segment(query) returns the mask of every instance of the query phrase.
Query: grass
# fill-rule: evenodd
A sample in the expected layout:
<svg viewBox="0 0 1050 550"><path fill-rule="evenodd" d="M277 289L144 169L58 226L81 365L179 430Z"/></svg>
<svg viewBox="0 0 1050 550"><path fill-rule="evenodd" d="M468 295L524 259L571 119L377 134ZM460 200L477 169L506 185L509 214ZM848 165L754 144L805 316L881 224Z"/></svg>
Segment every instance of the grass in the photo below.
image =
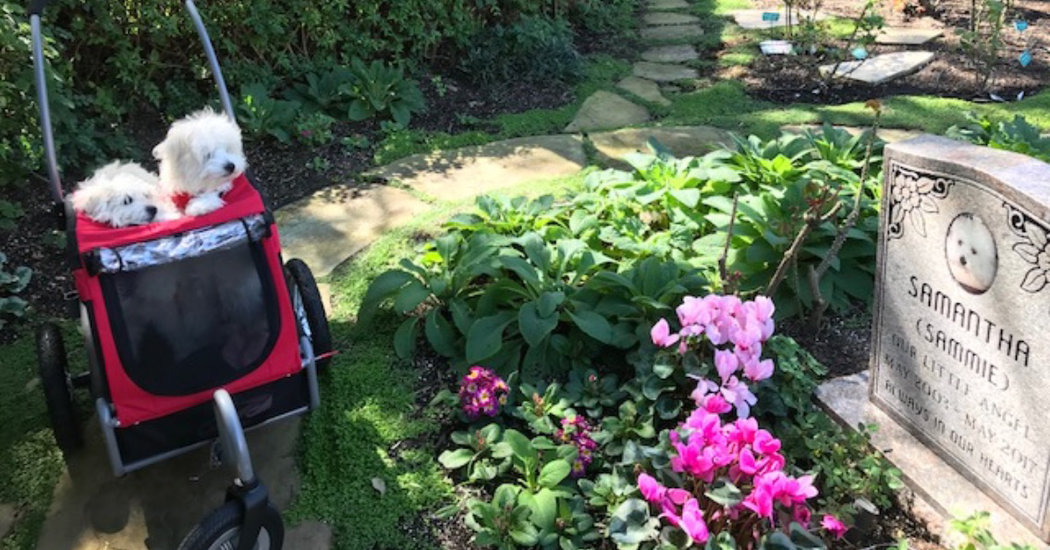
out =
<svg viewBox="0 0 1050 550"><path fill-rule="evenodd" d="M42 390L38 380L35 341L31 327L36 323L31 319L18 325L18 338L11 343L0 347L0 358L3 358L4 376L0 378L0 502L11 504L18 510L17 518L11 530L0 542L0 550L34 550L52 499L53 492L63 468L63 458L53 439ZM79 345L80 337L72 323L64 323L63 328L72 370L83 369L83 354Z"/></svg>
<svg viewBox="0 0 1050 550"><path fill-rule="evenodd" d="M754 99L747 95L742 85L735 82L720 82L706 89L674 97L669 117L660 122L666 125L692 125L705 124L721 127L738 133L758 135L767 138L777 135L783 125L825 123L866 127L872 123L872 112L860 102L837 105L796 104L781 106ZM889 128L914 129L942 135L951 125L966 123L965 114L972 111L998 119L1011 119L1016 113L1024 116L1036 127L1050 127L1050 90L1015 103L977 103L956 99L925 96L898 96L884 100L883 126Z"/></svg>
<svg viewBox="0 0 1050 550"><path fill-rule="evenodd" d="M391 342L400 319L388 310L380 311L368 326L356 326L356 312L371 280L394 265L398 259L417 256L417 236L433 229L454 212L466 208L469 202L443 204L410 225L387 233L358 256L338 267L329 278L335 303L329 317L336 348L342 350L322 377L322 406L306 419L301 446L302 489L288 517L291 522L307 518L321 519L333 526L336 549L356 550L428 548L428 542L407 534L406 525L418 525L424 516L452 498L452 484L436 460L436 453L429 441L440 428L438 421L426 414L417 414L415 395L417 371L394 355ZM527 183L503 193L539 195L579 184L583 176ZM375 479L381 480L386 492L377 491L373 484ZM396 444L407 450L392 451Z"/></svg>

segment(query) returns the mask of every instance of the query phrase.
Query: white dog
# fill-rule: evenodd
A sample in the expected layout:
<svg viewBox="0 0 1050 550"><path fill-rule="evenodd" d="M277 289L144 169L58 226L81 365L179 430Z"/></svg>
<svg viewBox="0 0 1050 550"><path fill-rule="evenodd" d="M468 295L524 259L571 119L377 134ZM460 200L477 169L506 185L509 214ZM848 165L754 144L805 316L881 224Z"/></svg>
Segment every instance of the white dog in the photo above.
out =
<svg viewBox="0 0 1050 550"><path fill-rule="evenodd" d="M209 213L220 208L225 204L221 196L232 188L232 181L245 171L246 166L240 130L234 122L226 116L205 108L173 123L164 140L154 148L153 155L159 162L161 185L178 201L179 196L188 197L184 210L186 215L197 216Z"/></svg>
<svg viewBox="0 0 1050 550"><path fill-rule="evenodd" d="M82 212L95 221L119 228L146 224L156 221L165 221L177 218L178 213L174 205L159 185L158 177L137 164L118 162L108 164L95 171L91 177L79 183L78 188L72 195L72 202L75 209Z"/></svg>
<svg viewBox="0 0 1050 550"><path fill-rule="evenodd" d="M965 213L956 217L950 225L946 237L946 257L952 277L967 291L974 294L982 294L990 288L995 278L998 265L997 249L993 235L982 220L973 214Z"/></svg>

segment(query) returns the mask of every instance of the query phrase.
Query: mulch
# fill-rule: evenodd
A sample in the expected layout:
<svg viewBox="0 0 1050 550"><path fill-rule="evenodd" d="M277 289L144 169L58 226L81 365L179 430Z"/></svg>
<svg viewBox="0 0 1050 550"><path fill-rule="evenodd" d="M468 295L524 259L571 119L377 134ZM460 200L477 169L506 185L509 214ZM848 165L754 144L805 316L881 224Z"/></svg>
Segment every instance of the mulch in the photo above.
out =
<svg viewBox="0 0 1050 550"><path fill-rule="evenodd" d="M943 37L921 46L875 45L869 49L870 55L920 49L935 52L936 58L919 72L879 86L838 81L824 87L817 71L819 65L832 63L836 60L825 52L809 55L785 56L761 56L748 68L731 67L722 71L722 76L742 81L752 96L778 103L817 102L836 104L900 95L922 95L988 101L990 92L1008 100L1017 98L1020 93L1030 96L1042 90L1050 80L1050 50L1045 39L1036 43L1031 64L1024 68L1018 60L1030 38L1050 38L1050 4L1033 0L1017 1L1015 14L1029 23L1029 28L1023 33L1016 31L1012 19L1006 23L1003 33L1003 47L989 87L984 89L979 88L972 61L964 54L955 30L968 27L970 2L966 0L943 0L938 2L920 2L936 9L921 9L916 1L905 2L917 8L905 11L894 10L891 2L885 2L881 12L888 26L898 26L943 29ZM859 15L863 3L856 0L824 0L821 13L847 17ZM761 0L758 4L766 9L783 4L773 0ZM844 40L833 44L843 51L850 47Z"/></svg>

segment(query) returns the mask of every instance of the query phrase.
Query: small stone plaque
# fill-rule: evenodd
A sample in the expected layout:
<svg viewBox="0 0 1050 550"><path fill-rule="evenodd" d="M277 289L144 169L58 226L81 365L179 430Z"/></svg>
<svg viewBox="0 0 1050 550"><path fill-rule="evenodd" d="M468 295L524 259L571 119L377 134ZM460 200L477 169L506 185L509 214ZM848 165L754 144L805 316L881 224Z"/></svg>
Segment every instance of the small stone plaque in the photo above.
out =
<svg viewBox="0 0 1050 550"><path fill-rule="evenodd" d="M1050 395L1050 337L1050 186L1050 165L1024 156L929 135L887 146L874 315L871 399L1043 539L1050 540L1050 424L1046 420L1046 404Z"/></svg>
<svg viewBox="0 0 1050 550"><path fill-rule="evenodd" d="M766 55L788 55L793 53L793 46L791 42L784 40L766 40L759 43L761 52Z"/></svg>

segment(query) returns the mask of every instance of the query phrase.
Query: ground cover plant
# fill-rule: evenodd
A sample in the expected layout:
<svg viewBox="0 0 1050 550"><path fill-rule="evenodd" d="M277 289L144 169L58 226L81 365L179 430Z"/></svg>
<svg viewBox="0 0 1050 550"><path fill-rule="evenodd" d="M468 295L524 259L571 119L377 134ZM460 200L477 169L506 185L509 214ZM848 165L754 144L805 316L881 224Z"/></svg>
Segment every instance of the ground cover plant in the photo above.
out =
<svg viewBox="0 0 1050 550"><path fill-rule="evenodd" d="M461 383L435 396L432 410L456 412L460 423L438 461L454 473L460 503L443 509L443 516L461 516L481 546L587 548L603 540L625 547L683 548L710 539L728 548L822 545L811 533L809 500L831 516L850 519L857 498L891 507L899 474L868 449L865 436L846 433L815 409L809 397L824 370L791 339L772 336L774 301L759 295L764 288L737 274L722 277L717 256L726 254L729 268L745 265L750 233L741 229L735 246L719 199L738 194L738 207L751 201L779 204L763 195L799 184L796 193L822 195L819 185L850 187L874 201L871 181L861 185L866 139L828 129L770 140L740 140L735 150L676 160L654 143L655 154L630 157L635 171L594 171L564 199L550 194L536 199L480 197L474 212L453 216L419 254L373 280L360 305L362 323L386 304L406 316L392 337L393 348L402 358L433 354L444 357ZM762 448L707 449L687 434L701 428L729 437L741 428L752 435L763 425ZM704 451L721 457L691 483L683 487L684 456L702 456ZM870 222L857 226L856 247L861 263L874 253ZM838 233L812 234L818 262ZM728 285L743 289L754 301L711 293ZM835 193L835 201L855 205L853 193ZM771 502L786 501L784 522ZM784 303L803 301L785 290ZM837 535L843 527L830 518L827 523ZM765 457L767 468L759 472L754 461ZM876 206L861 201L868 219ZM787 242L799 228L784 228ZM661 528L660 513L671 522Z"/></svg>

